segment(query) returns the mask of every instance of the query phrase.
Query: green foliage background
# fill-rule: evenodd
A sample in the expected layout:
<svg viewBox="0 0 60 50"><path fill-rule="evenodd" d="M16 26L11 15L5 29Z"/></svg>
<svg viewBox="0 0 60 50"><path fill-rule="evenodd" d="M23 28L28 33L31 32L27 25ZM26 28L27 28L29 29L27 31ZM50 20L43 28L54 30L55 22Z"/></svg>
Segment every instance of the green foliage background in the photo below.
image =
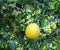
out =
<svg viewBox="0 0 60 50"><path fill-rule="evenodd" d="M60 50L60 0L0 0L0 50ZM25 28L26 28L28 24L30 24L31 23L36 23L40 26L41 34L39 38L37 39L30 39L25 36Z"/></svg>

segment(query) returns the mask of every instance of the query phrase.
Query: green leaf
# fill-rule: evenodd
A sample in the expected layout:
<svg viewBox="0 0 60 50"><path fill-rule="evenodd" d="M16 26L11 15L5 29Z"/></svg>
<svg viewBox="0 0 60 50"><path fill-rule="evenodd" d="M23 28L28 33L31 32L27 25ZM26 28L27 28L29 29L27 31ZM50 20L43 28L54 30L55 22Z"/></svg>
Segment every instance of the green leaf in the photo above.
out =
<svg viewBox="0 0 60 50"><path fill-rule="evenodd" d="M18 2L20 0L7 0L9 1Z"/></svg>
<svg viewBox="0 0 60 50"><path fill-rule="evenodd" d="M8 33L6 32L2 32L3 39L4 37L5 39L8 35Z"/></svg>
<svg viewBox="0 0 60 50"><path fill-rule="evenodd" d="M55 1L51 3L50 7L51 9L55 9L59 7L57 7L58 5L58 1Z"/></svg>
<svg viewBox="0 0 60 50"><path fill-rule="evenodd" d="M12 41L8 42L10 43L10 46L11 50L16 50L16 45L15 41L10 40Z"/></svg>
<svg viewBox="0 0 60 50"><path fill-rule="evenodd" d="M42 50L46 50L47 49L46 46L43 46Z"/></svg>
<svg viewBox="0 0 60 50"><path fill-rule="evenodd" d="M41 27L43 27L47 26L48 22L48 20L47 19L43 19L41 22Z"/></svg>
<svg viewBox="0 0 60 50"><path fill-rule="evenodd" d="M32 6L27 4L25 8L26 10L26 12L33 12L33 7Z"/></svg>
<svg viewBox="0 0 60 50"><path fill-rule="evenodd" d="M0 30L0 34L4 37L2 38L6 38L9 34L3 30Z"/></svg>

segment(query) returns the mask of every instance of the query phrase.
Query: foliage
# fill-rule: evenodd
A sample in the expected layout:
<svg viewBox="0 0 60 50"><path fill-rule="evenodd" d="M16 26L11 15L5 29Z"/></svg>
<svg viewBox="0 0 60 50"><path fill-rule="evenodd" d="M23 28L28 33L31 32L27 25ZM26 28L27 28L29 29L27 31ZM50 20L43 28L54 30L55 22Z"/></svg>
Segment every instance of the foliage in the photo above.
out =
<svg viewBox="0 0 60 50"><path fill-rule="evenodd" d="M60 50L60 44L59 46L60 42L60 0L0 0L0 50ZM28 24L30 24L31 23L36 23L40 26L41 34L39 38L37 39L30 39L25 36L25 28L26 28Z"/></svg>

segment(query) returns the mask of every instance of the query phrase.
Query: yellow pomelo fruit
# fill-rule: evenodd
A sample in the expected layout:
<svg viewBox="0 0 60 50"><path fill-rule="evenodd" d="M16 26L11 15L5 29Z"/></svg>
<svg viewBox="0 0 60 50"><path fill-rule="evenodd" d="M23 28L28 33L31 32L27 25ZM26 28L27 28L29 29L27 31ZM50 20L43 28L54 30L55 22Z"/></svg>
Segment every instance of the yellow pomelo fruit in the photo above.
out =
<svg viewBox="0 0 60 50"><path fill-rule="evenodd" d="M26 28L25 33L26 37L31 38L29 39L34 39L38 38L40 34L40 30L39 26L35 23L33 23L29 24Z"/></svg>

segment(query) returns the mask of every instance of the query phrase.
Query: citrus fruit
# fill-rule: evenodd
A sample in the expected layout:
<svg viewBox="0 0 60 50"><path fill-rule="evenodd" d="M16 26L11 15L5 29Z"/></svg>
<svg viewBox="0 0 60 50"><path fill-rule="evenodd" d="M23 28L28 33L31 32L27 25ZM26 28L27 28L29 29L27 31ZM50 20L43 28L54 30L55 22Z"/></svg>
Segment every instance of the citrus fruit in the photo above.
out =
<svg viewBox="0 0 60 50"><path fill-rule="evenodd" d="M26 28L25 33L27 35L25 36L31 39L33 39L38 38L40 34L40 30L39 26L35 23L33 23L29 24Z"/></svg>

